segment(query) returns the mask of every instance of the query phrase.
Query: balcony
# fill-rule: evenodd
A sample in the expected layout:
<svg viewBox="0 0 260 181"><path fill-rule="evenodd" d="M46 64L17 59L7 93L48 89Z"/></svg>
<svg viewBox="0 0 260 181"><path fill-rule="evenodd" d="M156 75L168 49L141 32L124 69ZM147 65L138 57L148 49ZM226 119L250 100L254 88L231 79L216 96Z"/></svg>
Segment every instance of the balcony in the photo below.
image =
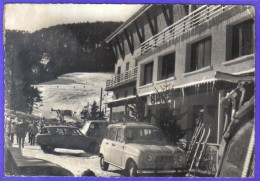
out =
<svg viewBox="0 0 260 181"><path fill-rule="evenodd" d="M184 33L189 31L193 28L206 22L212 19L222 13L234 7L234 5L213 5L207 6L209 5L204 5L199 8L183 18L166 28L164 30L157 34L153 36L141 44L141 54L143 54L155 48L160 46L169 41L179 36Z"/></svg>
<svg viewBox="0 0 260 181"><path fill-rule="evenodd" d="M119 74L115 76L109 80L106 81L106 90L112 90L114 88L122 85L136 80L137 74L137 67L136 67L132 69L129 69L131 70L124 72L126 73Z"/></svg>

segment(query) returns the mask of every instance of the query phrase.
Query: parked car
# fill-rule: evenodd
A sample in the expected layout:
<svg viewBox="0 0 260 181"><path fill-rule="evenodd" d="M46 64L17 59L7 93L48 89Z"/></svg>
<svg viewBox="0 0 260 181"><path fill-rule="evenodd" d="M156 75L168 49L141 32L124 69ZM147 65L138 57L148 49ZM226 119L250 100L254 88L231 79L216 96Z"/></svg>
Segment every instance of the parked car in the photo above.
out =
<svg viewBox="0 0 260 181"><path fill-rule="evenodd" d="M160 129L155 126L150 125L142 123L119 123L108 126L108 132L107 137L104 138L101 144L100 151L100 166L102 170L108 170L109 164L113 165L126 171L127 176L136 176L139 174L146 174L157 173L170 174L176 171L186 169L186 161L185 152L181 149L176 146L166 145L166 142Z"/></svg>
<svg viewBox="0 0 260 181"><path fill-rule="evenodd" d="M91 146L95 140L91 138L86 137L77 127L67 126L48 126L44 128L42 133L38 134L36 138L36 142L40 145L42 150L46 152L53 152L55 148L79 149L81 149L87 152L88 152Z"/></svg>
<svg viewBox="0 0 260 181"><path fill-rule="evenodd" d="M82 128L81 131L85 136L92 138L96 141L92 143L91 147L91 151L94 152L98 153L100 148L100 145L102 141L107 133L107 130L108 122L101 120L93 120L85 122L85 123Z"/></svg>

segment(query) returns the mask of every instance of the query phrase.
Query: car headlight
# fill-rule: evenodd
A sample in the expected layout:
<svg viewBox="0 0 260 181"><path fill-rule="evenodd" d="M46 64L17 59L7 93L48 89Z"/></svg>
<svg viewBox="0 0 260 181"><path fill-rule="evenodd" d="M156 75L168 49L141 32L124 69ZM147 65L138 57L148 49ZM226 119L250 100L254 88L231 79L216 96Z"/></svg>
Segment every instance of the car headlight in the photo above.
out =
<svg viewBox="0 0 260 181"><path fill-rule="evenodd" d="M150 155L147 155L146 159L149 163L150 162L153 160L153 157Z"/></svg>
<svg viewBox="0 0 260 181"><path fill-rule="evenodd" d="M177 158L178 163L179 162L182 162L183 160L183 156L181 155L180 154Z"/></svg>

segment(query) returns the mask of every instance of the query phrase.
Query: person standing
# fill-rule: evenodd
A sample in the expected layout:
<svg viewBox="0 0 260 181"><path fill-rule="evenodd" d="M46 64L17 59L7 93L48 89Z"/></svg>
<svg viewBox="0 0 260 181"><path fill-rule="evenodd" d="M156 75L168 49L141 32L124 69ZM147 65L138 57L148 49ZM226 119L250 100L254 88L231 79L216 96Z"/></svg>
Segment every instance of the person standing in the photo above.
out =
<svg viewBox="0 0 260 181"><path fill-rule="evenodd" d="M33 123L29 124L28 131L28 138L29 144L32 144L32 136L31 138L33 124L31 124Z"/></svg>
<svg viewBox="0 0 260 181"><path fill-rule="evenodd" d="M35 122L32 127L31 130L31 145L34 145L35 143L35 137L38 132L39 132L38 129L37 123Z"/></svg>
<svg viewBox="0 0 260 181"><path fill-rule="evenodd" d="M11 125L11 120L9 120L7 124L6 131L7 129L7 133L8 139L10 137L10 133Z"/></svg>
<svg viewBox="0 0 260 181"><path fill-rule="evenodd" d="M23 121L20 125L18 125L17 129L17 133L19 144L19 148L22 148L20 147L24 148L24 143L27 131L28 131L28 124L26 120L24 118Z"/></svg>
<svg viewBox="0 0 260 181"><path fill-rule="evenodd" d="M15 131L15 122L12 122L10 128L10 135L11 143L13 143Z"/></svg>

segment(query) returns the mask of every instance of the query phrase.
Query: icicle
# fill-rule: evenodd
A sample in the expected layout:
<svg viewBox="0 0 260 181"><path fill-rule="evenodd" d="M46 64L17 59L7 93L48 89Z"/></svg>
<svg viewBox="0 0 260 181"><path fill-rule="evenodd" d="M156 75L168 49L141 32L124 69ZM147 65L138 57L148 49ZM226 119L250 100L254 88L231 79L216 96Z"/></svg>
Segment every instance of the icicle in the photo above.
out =
<svg viewBox="0 0 260 181"><path fill-rule="evenodd" d="M214 93L215 81L213 81L212 84L212 96Z"/></svg>
<svg viewBox="0 0 260 181"><path fill-rule="evenodd" d="M183 98L182 101L184 104L184 96L185 96L184 92L184 88L182 88L182 94Z"/></svg>
<svg viewBox="0 0 260 181"><path fill-rule="evenodd" d="M208 97L208 82L206 82L206 94Z"/></svg>

